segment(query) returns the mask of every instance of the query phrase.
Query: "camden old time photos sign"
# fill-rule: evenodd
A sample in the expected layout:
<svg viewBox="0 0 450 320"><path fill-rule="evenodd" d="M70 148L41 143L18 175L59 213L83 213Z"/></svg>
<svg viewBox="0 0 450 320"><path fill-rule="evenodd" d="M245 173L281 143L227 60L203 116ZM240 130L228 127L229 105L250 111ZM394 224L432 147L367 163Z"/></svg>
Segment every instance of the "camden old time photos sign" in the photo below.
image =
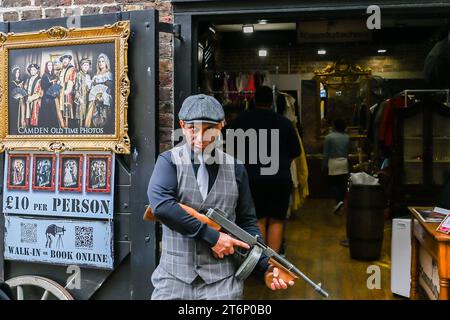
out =
<svg viewBox="0 0 450 320"><path fill-rule="evenodd" d="M127 56L130 27L129 21L120 21L114 24L102 27L84 28L66 28L58 26L38 32L0 34L0 84L6 91L0 98L0 150L44 150L53 151L102 149L128 154L130 150L130 140L128 136L127 110L130 84L127 72Z"/></svg>

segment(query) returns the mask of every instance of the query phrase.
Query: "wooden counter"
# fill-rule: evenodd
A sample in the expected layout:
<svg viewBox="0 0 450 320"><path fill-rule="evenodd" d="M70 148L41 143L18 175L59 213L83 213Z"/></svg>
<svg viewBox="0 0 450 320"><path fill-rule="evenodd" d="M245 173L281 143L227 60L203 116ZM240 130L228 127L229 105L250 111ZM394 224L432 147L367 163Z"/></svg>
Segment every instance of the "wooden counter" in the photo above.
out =
<svg viewBox="0 0 450 320"><path fill-rule="evenodd" d="M410 206L409 209L412 215L411 234L412 255L411 268L411 299L418 299L419 297L418 291L419 281L419 251L421 247L436 261L438 270L440 290L438 300L449 300L450 274L450 235L448 235L435 231L439 223L426 223L421 220L416 212ZM426 207L415 207L416 210L431 210L434 208Z"/></svg>

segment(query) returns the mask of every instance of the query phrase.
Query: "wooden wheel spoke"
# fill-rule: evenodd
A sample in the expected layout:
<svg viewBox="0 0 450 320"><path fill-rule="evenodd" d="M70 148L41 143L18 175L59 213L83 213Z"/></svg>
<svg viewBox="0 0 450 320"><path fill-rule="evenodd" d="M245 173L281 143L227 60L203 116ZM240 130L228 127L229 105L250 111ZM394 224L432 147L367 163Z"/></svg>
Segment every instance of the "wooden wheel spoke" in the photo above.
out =
<svg viewBox="0 0 450 320"><path fill-rule="evenodd" d="M23 290L22 286L18 285L20 286L17 286L17 300L24 300Z"/></svg>
<svg viewBox="0 0 450 320"><path fill-rule="evenodd" d="M41 300L47 300L49 293L49 291L47 290L45 290L43 296L42 294Z"/></svg>
<svg viewBox="0 0 450 320"><path fill-rule="evenodd" d="M50 279L38 276L27 275L23 276L19 276L8 280L5 282L12 288L16 288L17 296L17 300L24 300L24 291L23 287L26 286L35 287L43 289L44 291L41 297L41 300L47 300L50 295L55 297L59 300L73 300L73 298L69 292L62 286L56 282Z"/></svg>

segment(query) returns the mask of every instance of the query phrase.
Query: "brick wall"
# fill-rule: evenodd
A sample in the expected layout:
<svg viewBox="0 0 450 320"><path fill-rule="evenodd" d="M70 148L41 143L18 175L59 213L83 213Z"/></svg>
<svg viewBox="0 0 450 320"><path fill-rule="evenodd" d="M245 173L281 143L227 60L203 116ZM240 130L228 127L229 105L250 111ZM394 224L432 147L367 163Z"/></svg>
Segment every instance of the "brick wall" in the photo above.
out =
<svg viewBox="0 0 450 320"><path fill-rule="evenodd" d="M5 22L12 21L65 17L76 15L83 15L137 10L154 9L159 10L160 21L171 23L173 19L172 7L170 1L166 0L140 1L142 0L30 0L0 0L0 20ZM173 51L172 35L161 32L160 37L160 107L160 148L161 152L171 147L171 134L173 126Z"/></svg>
<svg viewBox="0 0 450 320"><path fill-rule="evenodd" d="M380 74L384 72L420 72L423 68L424 60L430 48L425 44L403 45L392 47L386 54L378 55L375 47L353 47L350 45L343 45L339 47L334 47L327 51L327 55L321 56L316 54L317 48L295 46L290 48L286 46L265 47L268 51L268 57L258 57L258 48L232 48L221 46L216 55L217 68L220 70L239 71L244 71L267 70L274 73L277 65L280 73L311 73L315 70L320 69L333 62L340 57L345 57L349 61L358 64L362 66L371 68L374 73Z"/></svg>

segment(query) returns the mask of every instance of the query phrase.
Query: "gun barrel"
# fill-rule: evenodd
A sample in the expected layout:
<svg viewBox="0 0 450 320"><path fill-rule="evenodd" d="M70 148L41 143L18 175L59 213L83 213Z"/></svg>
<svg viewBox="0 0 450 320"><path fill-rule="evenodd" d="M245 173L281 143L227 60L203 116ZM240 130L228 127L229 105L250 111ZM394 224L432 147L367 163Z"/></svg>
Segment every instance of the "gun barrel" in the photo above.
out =
<svg viewBox="0 0 450 320"><path fill-rule="evenodd" d="M309 278L302 272L297 268L290 263L288 262L291 268L287 270L289 270L296 275L302 278L303 279L310 285L320 294L324 297L327 298L329 295L326 291L322 289L321 283L317 284L314 282Z"/></svg>
<svg viewBox="0 0 450 320"><path fill-rule="evenodd" d="M300 278L301 278L310 285L319 293L324 297L328 297L329 295L326 291L322 289L321 284L321 283L317 284L314 282L309 278L302 272L291 263L287 260L274 251L270 247L266 247L263 253L267 256L274 260L274 261L282 266L288 271Z"/></svg>

